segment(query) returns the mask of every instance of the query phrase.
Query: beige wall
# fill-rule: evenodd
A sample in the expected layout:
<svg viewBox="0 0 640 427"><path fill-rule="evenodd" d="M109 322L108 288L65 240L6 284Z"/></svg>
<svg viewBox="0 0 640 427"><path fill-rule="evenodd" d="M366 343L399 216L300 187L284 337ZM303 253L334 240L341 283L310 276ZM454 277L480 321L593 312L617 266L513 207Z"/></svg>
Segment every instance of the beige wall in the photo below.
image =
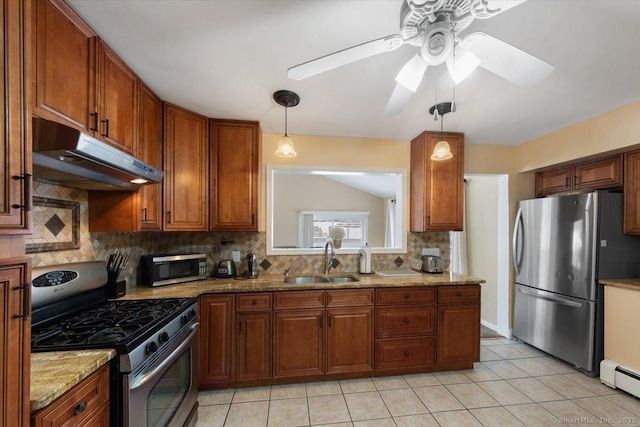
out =
<svg viewBox="0 0 640 427"><path fill-rule="evenodd" d="M640 101L617 109L550 134L522 144L517 147L517 171L528 171L606 152L640 144Z"/></svg>

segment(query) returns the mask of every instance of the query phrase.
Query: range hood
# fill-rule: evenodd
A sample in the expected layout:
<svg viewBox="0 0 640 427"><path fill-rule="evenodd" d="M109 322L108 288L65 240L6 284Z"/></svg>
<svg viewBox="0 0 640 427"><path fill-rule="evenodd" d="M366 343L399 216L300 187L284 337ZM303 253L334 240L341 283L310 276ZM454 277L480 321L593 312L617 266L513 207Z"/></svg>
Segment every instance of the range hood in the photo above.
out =
<svg viewBox="0 0 640 427"><path fill-rule="evenodd" d="M89 135L64 125L34 116L33 121L33 177L38 180L86 190L117 191L136 191L144 184L160 183L163 178L163 172Z"/></svg>

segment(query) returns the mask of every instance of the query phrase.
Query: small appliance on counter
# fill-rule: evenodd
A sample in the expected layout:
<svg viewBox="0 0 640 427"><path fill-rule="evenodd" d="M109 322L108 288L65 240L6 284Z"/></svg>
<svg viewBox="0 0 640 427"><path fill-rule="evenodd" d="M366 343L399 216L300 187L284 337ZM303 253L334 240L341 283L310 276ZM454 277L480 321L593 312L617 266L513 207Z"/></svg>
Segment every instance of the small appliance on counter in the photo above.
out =
<svg viewBox="0 0 640 427"><path fill-rule="evenodd" d="M372 274L371 267L371 251L368 245L358 250L359 266L359 274Z"/></svg>
<svg viewBox="0 0 640 427"><path fill-rule="evenodd" d="M228 259L226 260L221 260L218 264L215 274L215 278L235 278L237 274L236 266L234 261Z"/></svg>
<svg viewBox="0 0 640 427"><path fill-rule="evenodd" d="M444 268L444 264L442 260L439 256L431 255L422 255L422 270L423 272L435 274L442 273Z"/></svg>
<svg viewBox="0 0 640 427"><path fill-rule="evenodd" d="M246 274L248 278L257 278L259 274L259 268L258 259L257 255L250 253L246 256L247 262L247 270Z"/></svg>
<svg viewBox="0 0 640 427"><path fill-rule="evenodd" d="M140 263L140 276L142 284L153 287L180 283L205 279L207 278L206 254L198 253L194 254L165 254L145 255L141 256Z"/></svg>

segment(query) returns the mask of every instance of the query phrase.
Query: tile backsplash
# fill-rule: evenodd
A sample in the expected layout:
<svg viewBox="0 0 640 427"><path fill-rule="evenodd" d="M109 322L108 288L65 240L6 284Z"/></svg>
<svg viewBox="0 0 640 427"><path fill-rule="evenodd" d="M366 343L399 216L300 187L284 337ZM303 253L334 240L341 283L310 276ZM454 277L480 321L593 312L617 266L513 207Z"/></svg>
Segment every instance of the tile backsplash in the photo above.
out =
<svg viewBox="0 0 640 427"><path fill-rule="evenodd" d="M257 255L262 264L261 273L276 274L283 274L286 269L290 268L293 274L309 274L322 272L324 265L323 255L266 256L266 233L262 232L149 232L127 233L89 233L88 228L88 192L46 183L34 182L34 195L41 197L75 201L80 202L80 245L79 249L35 253L30 255L34 267L72 262L108 259L109 254L117 250L131 255L131 262L126 277L129 286L136 286L136 268L140 255L152 253L206 253L210 272L220 259L231 258L231 250L238 250L243 257L250 251ZM450 241L448 232L431 232L429 233L408 233L407 239L408 249L407 254L373 254L372 259L372 266L374 270L383 264L390 263L399 258L408 263L411 259L420 259L422 247L438 247L445 265L449 265L450 253ZM340 264L334 271L345 273L358 272L358 257L354 254L336 255ZM239 273L244 272L244 265L239 265Z"/></svg>

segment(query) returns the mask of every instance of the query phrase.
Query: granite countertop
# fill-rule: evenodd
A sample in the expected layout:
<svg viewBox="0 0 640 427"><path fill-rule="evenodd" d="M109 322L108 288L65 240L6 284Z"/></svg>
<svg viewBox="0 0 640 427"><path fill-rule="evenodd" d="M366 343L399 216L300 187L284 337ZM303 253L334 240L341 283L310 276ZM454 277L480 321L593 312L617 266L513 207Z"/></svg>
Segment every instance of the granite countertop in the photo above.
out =
<svg viewBox="0 0 640 427"><path fill-rule="evenodd" d="M90 375L116 355L115 349L103 349L99 350L64 351L31 353L30 409L32 413L48 405L74 386Z"/></svg>
<svg viewBox="0 0 640 427"><path fill-rule="evenodd" d="M211 293L250 292L258 292L292 290L339 289L352 289L378 287L416 286L464 285L485 283L485 280L446 271L440 274L431 274L423 273L419 276L397 277L383 277L376 274L367 275L355 273L331 274L327 276L323 274L307 274L303 276L319 276L323 277L342 276L354 276L360 281L343 283L339 282L300 284L284 284L284 275L262 275L255 279L209 279L179 284L156 287L139 286L127 289L127 294L118 300L133 299L181 298L197 297L202 294Z"/></svg>
<svg viewBox="0 0 640 427"><path fill-rule="evenodd" d="M599 282L600 284L627 289L640 291L640 278L631 278L629 279L600 279Z"/></svg>

